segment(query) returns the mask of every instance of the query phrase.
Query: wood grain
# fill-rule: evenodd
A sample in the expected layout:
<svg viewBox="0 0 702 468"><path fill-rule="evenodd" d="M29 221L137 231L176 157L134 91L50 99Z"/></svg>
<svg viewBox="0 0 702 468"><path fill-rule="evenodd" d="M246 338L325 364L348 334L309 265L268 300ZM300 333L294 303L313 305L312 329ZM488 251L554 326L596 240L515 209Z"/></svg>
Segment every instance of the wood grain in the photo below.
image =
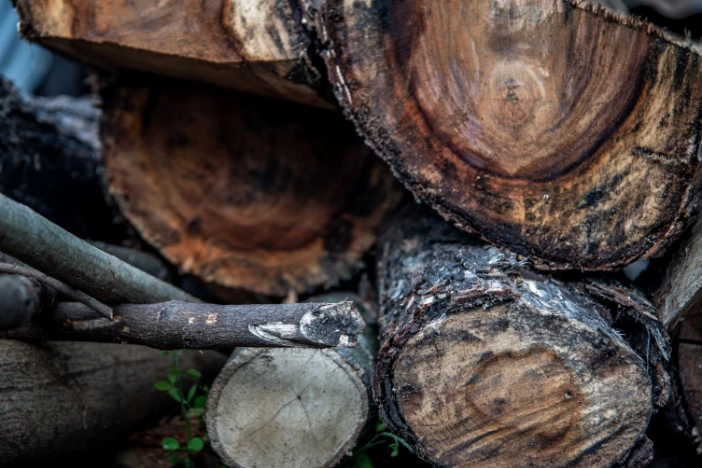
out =
<svg viewBox="0 0 702 468"><path fill-rule="evenodd" d="M388 170L355 136L352 129L337 113L184 84L164 82L157 87L121 87L105 97L105 121L101 129L105 149L106 183L122 211L144 237L184 273L191 273L210 283L265 295L284 296L291 290L302 293L322 285L331 286L355 272L363 254L374 242L376 229L386 213L395 205L401 193Z"/></svg>
<svg viewBox="0 0 702 468"><path fill-rule="evenodd" d="M240 1L236 0L201 1L197 0L173 1L125 0L17 0L16 6L20 19L20 32L27 39L73 58L102 67L126 68L200 81L238 90L285 98L321 107L336 107L324 90L320 73L306 54L312 40L299 23L300 12L296 2L265 0Z"/></svg>
<svg viewBox="0 0 702 468"><path fill-rule="evenodd" d="M690 187L700 173L699 143L702 60L697 52L648 25L589 4L557 0L450 0L438 6L428 2L328 0L317 16L318 34L327 47L323 54L339 102L374 149L388 161L406 186L457 226L528 257L540 268L598 270L617 268L639 258L651 256L678 233L688 210Z"/></svg>

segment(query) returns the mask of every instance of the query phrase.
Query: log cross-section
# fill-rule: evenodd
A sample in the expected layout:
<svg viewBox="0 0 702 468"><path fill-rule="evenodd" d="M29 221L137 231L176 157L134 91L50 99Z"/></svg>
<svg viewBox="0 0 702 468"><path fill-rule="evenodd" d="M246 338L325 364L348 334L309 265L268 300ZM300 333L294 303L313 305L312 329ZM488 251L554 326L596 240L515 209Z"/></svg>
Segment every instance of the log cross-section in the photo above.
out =
<svg viewBox="0 0 702 468"><path fill-rule="evenodd" d="M586 294L576 292L562 283L539 276L497 248L480 245L436 217L407 217L397 222L380 241L379 280L383 332L373 390L382 417L391 429L409 438L420 456L440 467L521 467L538 466L607 467L625 460L632 448L641 441L653 411L653 395L646 363L600 315L601 307Z"/></svg>
<svg viewBox="0 0 702 468"><path fill-rule="evenodd" d="M623 17L593 4L564 0L453 0L442 2L327 0L316 17L318 34L326 48L323 53L338 100L372 147L389 162L405 185L454 224L530 258L537 267L560 269L609 270L653 254L678 233L689 206L690 188L700 171L701 57L693 47L670 37L640 20Z"/></svg>

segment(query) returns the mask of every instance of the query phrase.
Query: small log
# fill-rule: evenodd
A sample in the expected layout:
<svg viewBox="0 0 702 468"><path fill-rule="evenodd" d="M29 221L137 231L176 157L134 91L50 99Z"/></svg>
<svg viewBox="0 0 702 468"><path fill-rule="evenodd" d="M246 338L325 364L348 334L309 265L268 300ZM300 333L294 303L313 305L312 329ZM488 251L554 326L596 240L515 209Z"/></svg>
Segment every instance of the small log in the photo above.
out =
<svg viewBox="0 0 702 468"><path fill-rule="evenodd" d="M334 304L322 304L318 303L226 306L207 304L198 304L173 301L165 303L140 305L132 304L114 306L113 320L98 317L94 311L82 304L76 303L58 303L48 317L41 317L26 326L0 333L2 337L29 340L60 340L127 343L144 345L154 348L166 350L186 348L191 349L231 349L235 347L298 347L319 348L340 346L352 347L357 345L357 335L363 330L364 322L351 301Z"/></svg>
<svg viewBox="0 0 702 468"><path fill-rule="evenodd" d="M43 216L77 236L85 238L96 238L117 241L125 235L121 227L113 222L114 209L107 204L98 173L100 165L98 130L99 112L87 99L56 98L50 99L34 98L20 94L9 82L0 76L0 192L15 200L28 206Z"/></svg>
<svg viewBox="0 0 702 468"><path fill-rule="evenodd" d="M316 106L334 108L335 104L321 73L308 55L308 51L313 45L313 39L302 26L299 2L264 0L243 1L227 0L165 2L108 0L59 0L48 2L37 0L16 0L15 5L20 18L19 32L24 38L72 58L103 68L127 68L203 82L234 89L288 99Z"/></svg>
<svg viewBox="0 0 702 468"><path fill-rule="evenodd" d="M164 282L157 279L79 239L39 215L30 209L0 194L0 250L35 268L43 273L78 289L98 300L109 303L151 303L172 300L180 300L188 302L199 302L198 299Z"/></svg>
<svg viewBox="0 0 702 468"><path fill-rule="evenodd" d="M168 395L154 390L154 382L169 373L171 359L158 351L138 346L61 342L49 342L37 345L1 339L0 344L0 444L0 463L4 466L15 463L23 465L35 460L45 460L63 454L72 453L104 443L133 429L135 425L164 414L173 403ZM200 370L205 378L211 378L225 361L218 352L184 354L180 357L182 365Z"/></svg>
<svg viewBox="0 0 702 468"><path fill-rule="evenodd" d="M541 269L611 270L655 254L679 233L688 212L691 189L701 172L699 139L702 59L692 47L637 19L618 15L593 4L572 0L450 0L438 6L426 2L327 0L315 18L325 60L337 99L363 135L413 193L459 227L524 256Z"/></svg>
<svg viewBox="0 0 702 468"><path fill-rule="evenodd" d="M172 283L172 276L167 265L157 257L146 252L122 246L110 244L100 241L89 241L90 244L109 254L150 275L168 283Z"/></svg>
<svg viewBox="0 0 702 468"><path fill-rule="evenodd" d="M267 296L284 297L291 291L304 294L320 286L330 287L351 276L360 267L362 255L374 244L376 228L402 195L388 168L357 138L351 126L336 113L182 83L165 81L154 87L131 85L107 91L104 96L104 124L101 130L105 150L106 184L123 213L145 239L181 270L216 286Z"/></svg>
<svg viewBox="0 0 702 468"><path fill-rule="evenodd" d="M359 339L360 346L356 348L338 348L327 350L281 349L269 350L240 349L235 351L213 384L208 401L206 416L207 431L214 449L228 466L243 468L263 466L283 466L293 468L333 467L355 446L357 441L375 421L375 406L372 401L370 382L373 372L373 350L377 341L372 327L367 327ZM333 296L319 296L310 300L345 300L347 295L340 294Z"/></svg>
<svg viewBox="0 0 702 468"><path fill-rule="evenodd" d="M382 339L374 381L374 394L381 416L390 429L409 439L419 456L439 466L510 467L545 466L608 467L624 460L634 446L647 445L644 434L653 411L653 394L646 363L603 318L605 310L587 294L535 273L513 257L494 247L482 246L436 217L417 214L400 219L379 242L379 273Z"/></svg>

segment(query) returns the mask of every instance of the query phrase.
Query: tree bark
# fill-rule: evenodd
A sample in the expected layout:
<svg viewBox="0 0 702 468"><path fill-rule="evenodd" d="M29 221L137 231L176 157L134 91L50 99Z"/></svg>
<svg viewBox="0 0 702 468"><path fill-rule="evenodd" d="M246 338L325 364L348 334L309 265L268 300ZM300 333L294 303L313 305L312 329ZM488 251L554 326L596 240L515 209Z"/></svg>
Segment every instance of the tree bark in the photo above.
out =
<svg viewBox="0 0 702 468"><path fill-rule="evenodd" d="M207 430L214 449L227 465L236 467L281 466L296 468L333 467L355 446L357 441L375 421L376 408L372 401L370 382L373 372L373 357L377 342L373 328L368 325L359 339L360 346L356 348L339 348L324 350L283 349L267 350L240 349L235 351L213 384L208 401L206 416ZM337 301L349 299L348 295L340 293L334 296L319 296L309 300Z"/></svg>
<svg viewBox="0 0 702 468"><path fill-rule="evenodd" d="M380 240L379 273L382 339L374 381L374 394L382 417L388 427L409 439L419 456L439 466L509 467L534 466L610 466L623 461L636 445L637 458L647 459L645 433L654 405L667 398L666 388L653 392L647 369L655 373L659 365L638 355L606 321L611 312L586 291L540 275L497 248L484 246L434 217L407 211ZM657 342L656 334L650 335L643 354L653 356L667 345ZM630 297L604 286L600 294L615 302Z"/></svg>
<svg viewBox="0 0 702 468"><path fill-rule="evenodd" d="M333 97L326 87L323 73L308 55L308 50L313 47L313 39L302 26L299 2L266 0L240 1L232 0L163 2L103 0L57 0L50 3L33 0L16 0L15 4L20 18L20 32L23 37L64 55L103 68L128 68L213 84L242 91L283 98L322 107L336 108Z"/></svg>
<svg viewBox="0 0 702 468"><path fill-rule="evenodd" d="M324 56L336 96L361 133L413 193L458 226L526 257L537 267L547 269L610 270L653 255L678 234L688 209L692 184L700 177L699 138L702 59L697 51L649 25L584 2L543 0L454 0L435 7L422 2L388 0L360 3L354 0L327 0L315 18Z"/></svg>
<svg viewBox="0 0 702 468"><path fill-rule="evenodd" d="M99 300L109 303L151 303L172 300L179 300L198 303L198 299L129 265L68 233L23 205L19 204L0 194L0 250L12 256L34 268Z"/></svg>
<svg viewBox="0 0 702 468"><path fill-rule="evenodd" d="M45 99L21 95L9 82L0 77L0 192L15 200L28 206L46 218L79 237L118 241L125 236L124 230L113 221L115 210L107 204L98 173L100 165L98 130L99 111L86 99L59 98Z"/></svg>
<svg viewBox="0 0 702 468"><path fill-rule="evenodd" d="M332 112L258 98L177 82L162 82L153 87L128 85L105 92L103 139L105 149L106 183L123 213L149 243L178 268L216 286L267 296L285 297L289 292L306 293L320 286L330 287L349 277L360 268L362 255L374 244L376 228L402 195L397 184L383 163L365 147L342 117Z"/></svg>
<svg viewBox="0 0 702 468"><path fill-rule="evenodd" d="M2 337L29 340L61 340L107 342L138 344L165 350L186 348L191 349L230 349L241 346L256 347L297 347L320 348L340 346L357 346L357 338L364 325L360 315L350 301L334 304L282 304L226 306L207 304L195 304L173 301L167 303L139 305L131 304L119 305L114 308L114 317L111 321L97 316L93 310L79 303L58 303L49 316L40 318L25 326L0 333Z"/></svg>
<svg viewBox="0 0 702 468"><path fill-rule="evenodd" d="M26 277L17 275L0 275L0 303L2 306L0 309L0 330L14 328L24 324L50 306L54 295L50 292L48 288L37 281Z"/></svg>
<svg viewBox="0 0 702 468"><path fill-rule="evenodd" d="M138 346L60 342L48 342L37 346L10 340L0 340L0 427L0 462L4 466L20 464L74 452L103 443L130 430L135 425L164 413L173 402L167 394L156 391L153 386L159 377L168 374L172 360L158 351ZM224 362L219 352L186 354L181 357L183 365L200 370L207 377L212 377Z"/></svg>

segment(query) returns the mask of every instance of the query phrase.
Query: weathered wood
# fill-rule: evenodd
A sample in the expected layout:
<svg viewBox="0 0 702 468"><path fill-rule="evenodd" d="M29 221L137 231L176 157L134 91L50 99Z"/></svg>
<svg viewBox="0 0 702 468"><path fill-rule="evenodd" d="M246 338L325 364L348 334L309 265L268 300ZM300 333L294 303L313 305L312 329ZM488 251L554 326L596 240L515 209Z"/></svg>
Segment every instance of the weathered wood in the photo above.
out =
<svg viewBox="0 0 702 468"><path fill-rule="evenodd" d="M494 247L484 246L432 216L420 215L399 220L379 242L379 281L383 333L374 382L374 393L382 418L391 429L408 438L422 458L441 466L501 467L552 466L607 467L624 460L635 445L648 446L644 434L653 411L653 401L661 396L653 394L646 363L603 318L610 313L583 291L534 273L514 257ZM645 354L657 347L651 336ZM636 457L646 459L646 452Z"/></svg>
<svg viewBox="0 0 702 468"><path fill-rule="evenodd" d="M228 466L241 467L278 466L308 468L335 466L343 456L351 451L359 438L375 421L376 408L372 401L370 382L373 372L373 357L377 342L373 327L367 327L359 339L360 346L353 348L338 348L327 350L311 350L289 349L265 350L240 349L235 352L213 384L206 414L207 430L214 449ZM350 296L341 293L311 298L316 301L346 300Z"/></svg>
<svg viewBox="0 0 702 468"><path fill-rule="evenodd" d="M665 273L661 278L656 291L652 293L660 310L663 322L670 331L686 316L702 315L702 217L698 222L689 230L672 256Z"/></svg>
<svg viewBox="0 0 702 468"><path fill-rule="evenodd" d="M155 256L145 252L131 248L110 244L100 241L87 241L92 245L109 254L165 282L172 283L172 278L168 267L165 263Z"/></svg>
<svg viewBox="0 0 702 468"><path fill-rule="evenodd" d="M590 270L609 270L655 254L678 233L687 214L691 185L700 174L699 140L702 59L691 47L638 20L621 16L591 4L566 0L454 0L437 6L426 2L327 0L316 18L318 34L326 49L322 52L338 99L369 144L390 164L406 186L455 225L529 258L539 268Z"/></svg>
<svg viewBox="0 0 702 468"><path fill-rule="evenodd" d="M119 305L114 307L114 317L112 321L99 317L90 308L78 303L58 303L50 315L38 318L28 325L0 333L1 337L29 340L61 340L128 343L145 345L154 348L167 350L184 348L193 349L231 349L235 347L296 347L319 348L340 346L353 347L357 345L358 334L363 330L364 322L351 301L334 304L281 304L228 306L171 301L166 303L138 305L134 304Z"/></svg>
<svg viewBox="0 0 702 468"><path fill-rule="evenodd" d="M149 275L81 240L42 217L30 209L0 194L0 250L12 256L38 270L106 303L151 303L172 300L180 300L188 302L199 302L199 300L176 288Z"/></svg>
<svg viewBox="0 0 702 468"><path fill-rule="evenodd" d="M0 340L0 442L0 462L5 466L15 463L23 464L85 449L105 442L132 429L137 424L163 414L174 403L167 394L154 390L154 384L159 377L168 374L171 363L170 357L161 355L159 351L137 346L62 342L48 342L38 346L11 340ZM182 365L200 370L206 378L211 378L223 364L224 358L217 352L184 354L181 358Z"/></svg>
<svg viewBox="0 0 702 468"><path fill-rule="evenodd" d="M69 57L104 68L114 67L127 68L204 82L234 89L288 99L322 107L336 107L333 98L325 85L323 76L307 53L313 45L313 39L302 26L299 2L267 0L216 0L204 2L197 0L169 2L106 0L16 0L15 4L21 20L19 28L23 37Z"/></svg>
<svg viewBox="0 0 702 468"><path fill-rule="evenodd" d="M363 253L374 243L376 228L400 197L399 187L383 163L357 138L351 125L332 112L181 83L164 81L156 87L124 86L105 93L104 122L101 131L105 149L106 183L125 217L137 228L141 235L184 273L190 273L214 285L270 296L285 297L291 290L303 294L319 286L331 287L358 270Z"/></svg>
<svg viewBox="0 0 702 468"><path fill-rule="evenodd" d="M113 222L114 209L109 206L102 191L99 170L98 110L86 99L56 98L50 99L34 98L20 94L9 82L0 77L0 192L15 200L28 206L43 216L79 237L94 238L116 241L125 235L122 228Z"/></svg>

